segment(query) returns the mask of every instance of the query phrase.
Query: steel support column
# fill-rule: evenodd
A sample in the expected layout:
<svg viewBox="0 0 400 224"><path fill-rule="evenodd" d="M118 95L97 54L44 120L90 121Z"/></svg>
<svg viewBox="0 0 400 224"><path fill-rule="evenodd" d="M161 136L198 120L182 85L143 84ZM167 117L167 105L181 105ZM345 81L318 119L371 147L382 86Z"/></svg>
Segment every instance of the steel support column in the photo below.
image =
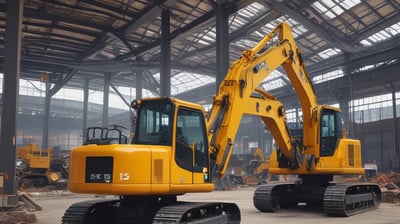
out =
<svg viewBox="0 0 400 224"><path fill-rule="evenodd" d="M171 94L171 53L170 26L170 11L167 9L163 9L161 16L161 54L160 77L160 96L170 96Z"/></svg>
<svg viewBox="0 0 400 224"><path fill-rule="evenodd" d="M136 87L135 85L136 93L136 99L141 99L142 97L142 83L144 70L140 70L139 72L135 72L136 78Z"/></svg>
<svg viewBox="0 0 400 224"><path fill-rule="evenodd" d="M48 145L48 134L49 126L50 112L50 108L52 95L50 94L50 90L51 86L50 83L46 83L45 85L46 87L44 103L45 104L44 108L43 119L43 123L42 142L42 149L47 149Z"/></svg>
<svg viewBox="0 0 400 224"><path fill-rule="evenodd" d="M88 126L88 111L89 93L89 80L86 76L84 83L83 92L83 105L82 124L82 132L83 134L82 143L85 143L86 137L86 130Z"/></svg>
<svg viewBox="0 0 400 224"><path fill-rule="evenodd" d="M103 112L102 125L103 127L107 127L108 123L108 119L109 101L109 93L111 81L111 74L105 74L104 80L103 97Z"/></svg>
<svg viewBox="0 0 400 224"><path fill-rule="evenodd" d="M400 161L399 140L398 138L399 134L397 116L396 97L396 93L395 89L392 83L392 96L393 114L393 124L394 148L394 163L392 168L400 168Z"/></svg>
<svg viewBox="0 0 400 224"><path fill-rule="evenodd" d="M52 89L50 83L46 83L46 88L45 103L43 119L43 128L42 143L42 147L43 149L47 149L48 145L49 131L49 123L50 115L51 99L77 72L76 70L71 70L63 79L56 83L56 84Z"/></svg>
<svg viewBox="0 0 400 224"><path fill-rule="evenodd" d="M2 206L16 206L18 202L16 195L15 170L16 162L16 118L18 102L18 88L19 84L20 62L21 40L21 33L23 10L23 0L14 0L12 1L7 1L7 8L5 30L5 40L4 53L5 57L4 62L4 69L2 103L1 129L0 150L0 173L4 173L3 186L3 192L0 192L3 196L1 198L2 202ZM5 204L3 199L7 202ZM4 195L10 195L5 197Z"/></svg>
<svg viewBox="0 0 400 224"><path fill-rule="evenodd" d="M341 109L342 115L343 120L345 124L349 124L350 121L349 116L350 118L350 114L349 101L348 100L342 99L343 100L338 100L340 109Z"/></svg>
<svg viewBox="0 0 400 224"><path fill-rule="evenodd" d="M345 124L347 124L348 137L355 137L355 113L353 92L354 82L354 77L350 75L352 74L350 70L349 65L344 65L342 69L343 69L344 76L348 78L349 87L349 95L345 97L348 99L343 99L339 101L342 111L342 116L344 120ZM345 60L350 60L351 56L349 53L344 53L343 57L344 57Z"/></svg>
<svg viewBox="0 0 400 224"><path fill-rule="evenodd" d="M217 68L216 79L216 93L218 93L220 84L225 77L227 72L229 68L229 19L229 10L226 9L226 1L221 0L217 0L216 9L216 64Z"/></svg>
<svg viewBox="0 0 400 224"><path fill-rule="evenodd" d="M52 88L51 89L51 84L46 82L46 86L44 104L43 122L42 143L42 149L48 149L49 129L50 110L51 104L51 99L77 72L76 70L71 70L63 79L56 83L56 85Z"/></svg>

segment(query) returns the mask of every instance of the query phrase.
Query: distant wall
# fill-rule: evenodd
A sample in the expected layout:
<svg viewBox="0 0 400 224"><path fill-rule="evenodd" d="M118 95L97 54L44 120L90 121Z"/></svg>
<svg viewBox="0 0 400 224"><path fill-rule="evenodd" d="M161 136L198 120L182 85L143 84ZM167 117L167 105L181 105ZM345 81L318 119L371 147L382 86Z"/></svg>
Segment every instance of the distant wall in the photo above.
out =
<svg viewBox="0 0 400 224"><path fill-rule="evenodd" d="M400 158L397 158L400 154L398 153L396 155L396 150L399 152L400 145L396 145L396 137L399 141L397 142L400 143L399 129L400 125L400 119L399 118L395 119L389 119L361 124L356 125L354 131L355 137L361 140L362 149L363 163L371 163L376 161L379 171L390 171L392 170L399 171L399 162ZM397 122L397 137L394 130L395 128L395 123L393 122Z"/></svg>
<svg viewBox="0 0 400 224"><path fill-rule="evenodd" d="M51 117L49 121L49 132L48 146L63 150L69 150L76 146L82 145L83 134L82 127L82 119L57 117ZM43 131L43 115L33 115L29 116L25 115L18 115L17 120L17 145L23 145L32 141L39 144L40 149L41 148ZM117 124L127 127L125 135L129 136L130 126L130 121L129 113L109 118L109 124ZM101 126L101 120L94 120L92 121L88 121L88 126Z"/></svg>

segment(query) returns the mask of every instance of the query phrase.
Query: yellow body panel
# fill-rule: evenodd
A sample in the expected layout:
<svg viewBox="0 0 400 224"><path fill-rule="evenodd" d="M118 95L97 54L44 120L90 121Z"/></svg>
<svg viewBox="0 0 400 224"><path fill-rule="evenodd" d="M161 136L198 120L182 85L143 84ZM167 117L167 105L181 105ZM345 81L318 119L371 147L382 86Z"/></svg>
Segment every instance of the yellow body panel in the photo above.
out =
<svg viewBox="0 0 400 224"><path fill-rule="evenodd" d="M313 165L312 169L308 170L305 165L297 169L279 168L276 149L272 152L270 159L270 165L269 172L272 174L288 175L297 174L307 175L312 174L319 175L319 174L342 175L362 175L366 172L362 166L361 157L361 148L359 140L349 139L341 139L333 155L331 156L325 156L319 157ZM303 163L304 164L307 162L305 156Z"/></svg>
<svg viewBox="0 0 400 224"><path fill-rule="evenodd" d="M33 168L42 168L46 169L50 168L50 163L51 159L50 157L46 155L42 156L41 155L35 156L37 155L32 155L30 161L30 167Z"/></svg>
<svg viewBox="0 0 400 224"><path fill-rule="evenodd" d="M32 143L17 148L17 153L18 157L22 159L24 162L28 164L30 168L47 169L51 168L50 167L51 160L52 154L52 148L47 148L49 149L43 150L38 148L38 144L34 143Z"/></svg>
<svg viewBox="0 0 400 224"><path fill-rule="evenodd" d="M170 147L165 146L131 145L113 144L111 145L88 145L79 147L74 149L71 154L71 161L69 181L69 188L70 192L83 193L110 194L119 195L142 195L165 194L183 194L189 192L208 192L214 189L213 183L204 183L204 179L202 174L195 174L197 181L201 175L203 181L193 184L192 180L193 176L192 172L180 168L171 158ZM87 174L85 174L86 160L87 157L113 157L113 162L112 179L110 183L87 183L85 179Z"/></svg>

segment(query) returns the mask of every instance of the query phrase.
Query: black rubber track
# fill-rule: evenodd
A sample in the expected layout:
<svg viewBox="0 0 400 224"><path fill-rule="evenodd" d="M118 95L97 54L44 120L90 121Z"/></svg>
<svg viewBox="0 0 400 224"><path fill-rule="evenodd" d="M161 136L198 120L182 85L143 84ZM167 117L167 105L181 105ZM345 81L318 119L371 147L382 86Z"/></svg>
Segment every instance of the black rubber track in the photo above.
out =
<svg viewBox="0 0 400 224"><path fill-rule="evenodd" d="M381 192L379 186L374 184L362 183L358 183L356 184L339 184L328 187L325 192L324 197L324 212L332 216L350 216L368 211L379 207L381 200Z"/></svg>

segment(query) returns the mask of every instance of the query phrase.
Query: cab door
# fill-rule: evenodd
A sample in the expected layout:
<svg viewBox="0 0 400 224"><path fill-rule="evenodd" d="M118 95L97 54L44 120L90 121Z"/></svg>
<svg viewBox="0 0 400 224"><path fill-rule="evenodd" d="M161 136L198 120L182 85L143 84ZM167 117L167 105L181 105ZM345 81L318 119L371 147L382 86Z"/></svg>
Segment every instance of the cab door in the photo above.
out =
<svg viewBox="0 0 400 224"><path fill-rule="evenodd" d="M338 145L339 141L342 137L342 128L341 113L337 111L325 108L323 108L321 113L320 126L320 157L326 157L333 156L334 153Z"/></svg>
<svg viewBox="0 0 400 224"><path fill-rule="evenodd" d="M208 180L208 168L209 160L208 156L207 139L205 128L205 120L201 111L183 107L178 107L175 131L175 161L178 166L188 172L185 176L184 172L179 174L180 178L184 178L186 183L190 180L191 183L204 183L206 176ZM172 175L176 175L173 172Z"/></svg>

